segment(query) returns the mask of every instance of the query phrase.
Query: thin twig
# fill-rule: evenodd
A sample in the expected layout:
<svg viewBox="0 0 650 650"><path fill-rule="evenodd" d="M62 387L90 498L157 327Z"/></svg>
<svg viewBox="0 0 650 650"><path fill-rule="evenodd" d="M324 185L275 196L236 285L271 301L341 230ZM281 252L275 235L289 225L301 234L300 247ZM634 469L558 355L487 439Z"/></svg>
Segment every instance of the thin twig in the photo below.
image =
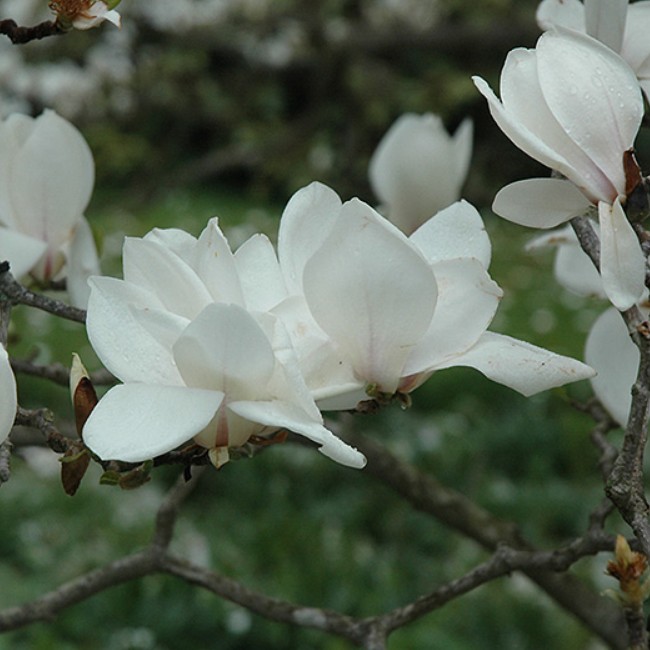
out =
<svg viewBox="0 0 650 650"><path fill-rule="evenodd" d="M4 296L7 301L14 305L21 304L33 307L53 314L62 318L82 323L85 323L86 318L86 314L85 310L79 309L60 301L28 290L15 280L9 271L9 264L6 262L0 262L0 299Z"/></svg>
<svg viewBox="0 0 650 650"><path fill-rule="evenodd" d="M47 379L57 384L68 387L70 372L69 368L60 363L44 364L36 364L26 359L19 359L11 358L11 366L16 374L24 374ZM97 386L114 384L117 380L110 372L104 369L100 369L90 373L90 379L93 385Z"/></svg>

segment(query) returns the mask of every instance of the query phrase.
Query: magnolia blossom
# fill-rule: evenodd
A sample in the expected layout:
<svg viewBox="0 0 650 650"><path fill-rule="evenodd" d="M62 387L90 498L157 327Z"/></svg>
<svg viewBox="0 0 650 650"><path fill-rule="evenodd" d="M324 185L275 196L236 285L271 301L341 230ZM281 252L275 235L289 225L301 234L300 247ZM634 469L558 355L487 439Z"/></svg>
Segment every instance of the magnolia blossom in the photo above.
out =
<svg viewBox="0 0 650 650"><path fill-rule="evenodd" d="M584 4L579 0L543 0L537 9L537 21L540 27L545 30L560 26L593 36L618 53L631 66L646 97L650 98L650 41L647 36L650 29L650 2L646 0L629 4L627 0L591 0Z"/></svg>
<svg viewBox="0 0 650 650"><path fill-rule="evenodd" d="M279 273L290 297L273 309L285 319L307 381L323 408L351 408L364 392L371 395L388 395L411 392L436 370L459 365L473 366L490 378L529 395L544 389L593 375L589 367L509 337L486 331L497 309L502 292L487 274L492 249L479 213L465 201L454 204L427 221L409 238L367 205L356 199L343 203L331 189L315 183L294 194L283 214L278 243ZM347 386L333 371L350 367Z"/></svg>
<svg viewBox="0 0 650 650"><path fill-rule="evenodd" d="M474 77L475 84L488 101L491 113L498 125L517 146L534 158L560 173L564 178L529 179L513 183L503 188L495 198L493 209L497 214L522 225L543 228L553 227L583 213L592 205L597 205L602 240L601 269L605 290L612 303L622 311L638 301L644 289L645 261L635 234L622 208L626 198L626 173L623 156L630 152L643 115L643 102L633 71L618 55L595 39L570 31L549 31L541 36L535 50L515 49L509 53L501 75L501 101L497 98L484 80Z"/></svg>
<svg viewBox="0 0 650 650"><path fill-rule="evenodd" d="M57 16L57 21L65 29L73 28L82 30L86 30L97 26L106 20L119 27L121 26L121 15L113 8L119 4L120 0L111 0L107 2L100 0L51 0L49 6Z"/></svg>
<svg viewBox="0 0 650 650"><path fill-rule="evenodd" d="M190 440L215 451L240 446L252 436L266 436L284 427L318 442L323 453L345 464L360 467L364 459L325 429L316 402L321 409L350 409L369 396L381 399L413 390L435 370L455 365L473 366L488 376L527 395L594 374L586 365L487 330L498 305L502 290L489 278L490 243L478 213L468 203L456 203L425 223L409 238L369 206L356 199L343 203L334 191L316 182L293 195L282 216L277 253L266 236L254 235L233 254L215 218L197 239L178 229L154 230L143 238L126 238L123 254L124 279L92 277L87 324L89 339L104 365L123 382L102 398L84 426L84 441L102 458L136 461L158 455Z"/></svg>
<svg viewBox="0 0 650 650"><path fill-rule="evenodd" d="M436 213L459 199L461 188L466 178L471 158L473 126L471 120L463 121L452 137L447 132L439 116L431 114L404 114L391 126L378 145L370 161L369 176L372 188L381 201L388 218L404 232L409 234Z"/></svg>
<svg viewBox="0 0 650 650"><path fill-rule="evenodd" d="M17 406L16 384L7 353L4 347L0 343L0 443L2 443L8 436L12 428L16 414Z"/></svg>
<svg viewBox="0 0 650 650"><path fill-rule="evenodd" d="M191 440L209 449L219 465L225 461L228 447L240 447L253 436L267 436L281 429L291 430L317 442L322 453L348 466L363 467L365 458L324 428L322 418L302 378L291 343L281 322L270 314L245 311L239 281L229 245L213 219L198 241L182 231L157 231L143 239L127 239L123 250L124 280L101 277L92 278L87 323L88 337L104 365L124 383L109 390L92 412L83 429L84 442L102 458L136 462L159 455Z"/></svg>
<svg viewBox="0 0 650 650"><path fill-rule="evenodd" d="M603 312L593 324L588 335L585 348L585 360L598 374L590 380L595 394L611 415L621 426L625 426L628 418L631 401L631 389L637 374L640 355L638 349L631 340L627 327L617 309L611 308ZM536 249L551 245L557 249L554 269L556 278L561 285L576 294L606 299L603 282L590 259L582 249L572 228L568 227L535 239L529 244L528 249ZM648 314L648 303L646 299L637 305L644 314Z"/></svg>
<svg viewBox="0 0 650 650"><path fill-rule="evenodd" d="M47 110L36 119L20 114L13 114L0 123L0 259L9 260L13 274L18 277L29 273L40 282L47 282L67 274L68 288L72 302L79 307L85 306L89 291L86 282L88 277L99 272L98 256L90 228L83 214L91 196L94 180L94 165L91 152L83 137L75 127L52 111Z"/></svg>

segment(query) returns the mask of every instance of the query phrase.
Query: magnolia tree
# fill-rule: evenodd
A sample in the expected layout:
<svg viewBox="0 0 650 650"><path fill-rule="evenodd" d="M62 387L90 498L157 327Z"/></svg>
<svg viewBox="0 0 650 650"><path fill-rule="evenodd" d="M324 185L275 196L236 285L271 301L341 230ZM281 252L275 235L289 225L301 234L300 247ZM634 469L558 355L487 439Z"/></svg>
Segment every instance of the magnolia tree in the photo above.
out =
<svg viewBox="0 0 650 650"><path fill-rule="evenodd" d="M650 524L644 490L644 455L650 398L650 329L647 322L648 187L633 147L643 118L648 79L650 2L543 0L536 15L543 32L534 49L516 48L505 58L498 97L483 78L473 78L497 125L516 146L551 170L550 177L517 181L498 190L491 209L505 219L536 229L564 228L533 238L529 248L557 247L555 278L570 290L610 303L588 334L585 363L489 329L504 292L490 276L491 244L479 211L460 197L471 157L473 123L466 119L451 137L437 115L403 114L387 132L370 161L369 176L379 207L354 198L343 202L334 189L316 181L297 191L284 207L275 246L265 234L255 234L233 250L216 217L197 236L178 228L154 229L143 237L125 237L122 252L123 278L102 275L92 231L84 215L94 185L94 158L80 131L50 109L35 117L13 113L0 126L0 481L9 482L15 424L38 431L42 444L60 456L63 490L75 496L90 465L100 466L102 483L137 489L164 464L179 468L179 480L160 506L149 546L79 576L30 601L0 611L0 630L13 630L45 619L114 585L155 573L169 574L274 621L316 629L368 649L386 648L390 634L486 583L519 570L611 648L648 648L643 602L650 590L643 577L650 550ZM298 444L339 464L340 481L357 471L380 480L413 506L489 550L491 555L467 573L391 609L360 617L330 608L279 600L180 556L170 550L178 509L198 481L233 472L280 442L282 453L293 454ZM596 397L583 407L597 421L590 437L599 451L606 499L594 508L587 530L557 548L539 550L515 528L389 451L380 439L361 436L358 423L364 414L411 404L411 394L436 373L455 366L467 366L525 396L581 380L590 380ZM11 345L12 307L23 305L80 324L104 368L88 373L76 354L69 370L17 358ZM55 18L30 28L1 20L2 31L17 43L121 21L114 2L62 0L49 3ZM77 435L66 435L44 405L29 410L18 403L15 372L70 385ZM571 570L576 561L601 553L613 579L610 599L589 588ZM605 525L615 509L623 519L614 533ZM620 426L625 432L619 447L605 435ZM99 400L94 385L109 386Z"/></svg>

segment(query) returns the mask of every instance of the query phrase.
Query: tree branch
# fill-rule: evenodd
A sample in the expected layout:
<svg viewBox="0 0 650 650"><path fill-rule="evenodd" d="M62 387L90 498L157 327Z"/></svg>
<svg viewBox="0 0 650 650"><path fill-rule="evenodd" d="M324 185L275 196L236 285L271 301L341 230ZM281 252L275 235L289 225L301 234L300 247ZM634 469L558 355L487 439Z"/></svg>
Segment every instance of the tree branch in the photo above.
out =
<svg viewBox="0 0 650 650"><path fill-rule="evenodd" d="M634 306L622 313L631 337L640 351L640 358L637 377L632 389L632 401L624 438L620 452L614 462L606 483L606 493L615 505L627 523L631 526L641 545L642 552L650 558L650 524L648 517L650 509L645 497L643 471L643 460L647 437L648 416L650 408L650 330L647 322L638 308ZM582 247L599 270L600 244L588 218L578 217L570 221Z"/></svg>
<svg viewBox="0 0 650 650"><path fill-rule="evenodd" d="M371 475L403 497L415 508L433 516L446 525L471 538L485 548L495 551L499 546L504 545L519 551L539 553L524 540L514 524L500 520L478 506L461 494L441 484L432 477L424 474L396 457L381 445L355 432L350 432L343 436L366 456L368 463L364 471ZM626 626L622 611L616 604L597 595L574 575L556 573L559 567L550 572L543 561L540 566L533 562L521 570L566 610L570 612L614 648L625 648ZM591 540L591 552L614 549L615 538L593 529L586 537L575 541L579 548L585 539ZM554 561L547 557L546 561L552 566Z"/></svg>
<svg viewBox="0 0 650 650"><path fill-rule="evenodd" d="M13 305L21 304L33 307L53 314L59 317L78 322L85 323L86 317L86 311L73 307L63 302L33 292L20 285L13 277L9 271L9 266L8 262L0 262L0 303L4 295L4 300L9 302Z"/></svg>
<svg viewBox="0 0 650 650"><path fill-rule="evenodd" d="M7 35L13 44L23 44L35 40L39 40L48 37L63 34L64 32L56 21L45 21L30 27L20 26L12 19L0 20L0 34Z"/></svg>

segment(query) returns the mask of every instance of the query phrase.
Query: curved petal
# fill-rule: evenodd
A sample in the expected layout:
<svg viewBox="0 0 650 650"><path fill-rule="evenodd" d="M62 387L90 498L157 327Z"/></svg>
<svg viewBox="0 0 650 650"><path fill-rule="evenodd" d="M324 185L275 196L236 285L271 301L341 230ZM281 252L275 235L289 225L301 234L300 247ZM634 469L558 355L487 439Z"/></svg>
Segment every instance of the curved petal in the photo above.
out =
<svg viewBox="0 0 650 650"><path fill-rule="evenodd" d="M406 364L403 374L410 375L429 371L463 353L476 343L491 323L503 293L496 283L491 280L481 263L474 259L466 258L439 262L433 267L438 288L438 298L432 321L426 333L413 350Z"/></svg>
<svg viewBox="0 0 650 650"><path fill-rule="evenodd" d="M189 440L208 425L223 401L223 393L179 386L152 385L133 383L114 386L99 402L84 425L83 434L85 444L103 460L118 460L126 462L141 462L170 451Z"/></svg>
<svg viewBox="0 0 650 650"><path fill-rule="evenodd" d="M133 308L152 309L161 309L162 305L156 296L141 288L117 279L105 277L92 277L89 281L91 291L88 304L87 333L92 346L102 362L110 372L123 381L170 384L183 384L172 357L171 349L167 348L139 323L134 314Z"/></svg>
<svg viewBox="0 0 650 650"><path fill-rule="evenodd" d="M453 136L453 148L455 154L453 160L454 164L454 172L459 181L459 191L466 178L470 167L473 145L473 140L474 128L473 121L469 118L465 118L458 127Z"/></svg>
<svg viewBox="0 0 650 650"><path fill-rule="evenodd" d="M478 370L491 380L509 387L526 396L568 383L593 377L595 373L592 368L576 360L562 356L522 341L503 335L487 331L469 351L447 363L444 367L459 366L469 366Z"/></svg>
<svg viewBox="0 0 650 650"><path fill-rule="evenodd" d="M449 259L471 257L479 260L484 267L488 269L491 258L491 244L482 219L477 210L464 199L453 204L436 214L413 233L409 239L412 243L416 245L430 264Z"/></svg>
<svg viewBox="0 0 650 650"><path fill-rule="evenodd" d="M650 43L647 37L650 24L650 2L645 0L629 5L628 10L623 41L620 51L621 57L626 60L639 76L641 76L649 62L650 52Z"/></svg>
<svg viewBox="0 0 650 650"><path fill-rule="evenodd" d="M585 0L585 21L587 34L601 42L615 52L620 52L626 24L626 16L628 8L628 0Z"/></svg>
<svg viewBox="0 0 650 650"><path fill-rule="evenodd" d="M306 414L292 404L276 400L263 402L259 401L247 401L232 403L228 407L244 418L275 428L284 428L304 436L320 445L318 450L326 456L344 465L355 468L363 468L366 463L365 457L355 449L349 446L333 434L320 423L307 418Z"/></svg>
<svg viewBox="0 0 650 650"><path fill-rule="evenodd" d="M618 198L612 206L603 202L599 203L599 217L601 240L601 248L600 269L604 291L613 305L622 311L628 309L640 299L645 290L645 259L635 232L628 220Z"/></svg>
<svg viewBox="0 0 650 650"><path fill-rule="evenodd" d="M10 175L12 202L16 219L23 231L27 234L44 239L54 247L61 245L70 235L72 229L85 210L90 198L94 182L94 163L89 147L81 134L73 125L49 109L34 121L34 127L22 146L16 153L12 162Z"/></svg>
<svg viewBox="0 0 650 650"><path fill-rule="evenodd" d="M598 41L576 32L564 31L548 31L539 38L537 51L539 82L547 105L562 128L571 139L606 176L615 189L610 195L595 195L601 200L612 202L617 195L625 193L625 176L622 157L624 152L632 147L643 116L643 100L634 72L617 54ZM598 179L585 177L585 181L590 185Z"/></svg>
<svg viewBox="0 0 650 650"><path fill-rule="evenodd" d="M12 274L18 279L25 275L35 266L47 249L47 244L43 241L20 233L9 229L0 227L0 261L9 261Z"/></svg>
<svg viewBox="0 0 650 650"><path fill-rule="evenodd" d="M199 238L196 250L195 269L215 301L243 305L243 297L234 257L227 240L218 226L218 219L212 218Z"/></svg>
<svg viewBox="0 0 650 650"><path fill-rule="evenodd" d="M238 248L235 254L235 262L239 277L246 307L250 310L263 312L268 311L277 305L287 297L287 291L274 248L268 238L264 235L259 234L253 236Z"/></svg>
<svg viewBox="0 0 650 650"><path fill-rule="evenodd" d="M333 190L320 183L314 182L295 193L287 204L281 219L278 236L278 259L285 278L286 285L290 293L302 293L302 283L304 266L328 236L341 210L341 200Z"/></svg>
<svg viewBox="0 0 650 650"><path fill-rule="evenodd" d="M4 442L12 429L16 414L17 406L17 396L15 379L6 350L0 344L0 443Z"/></svg>
<svg viewBox="0 0 650 650"><path fill-rule="evenodd" d="M330 236L305 267L304 282L305 298L318 325L333 339L353 365L358 377L386 392L395 392L406 360L412 348L426 332L432 318L437 294L435 278L429 265L404 235L365 204L354 199L344 205L341 216Z"/></svg>
<svg viewBox="0 0 650 650"><path fill-rule="evenodd" d="M183 260L192 267L196 254L197 238L181 229L173 228L154 228L142 238L147 241L153 241L174 252Z"/></svg>
<svg viewBox="0 0 650 650"><path fill-rule="evenodd" d="M586 31L585 15L585 8L583 4L580 0L543 0L537 8L536 17L537 22L541 29L546 30L559 26L569 29L584 32Z"/></svg>
<svg viewBox="0 0 650 650"><path fill-rule="evenodd" d="M540 178L520 180L505 186L496 195L491 209L500 216L514 223L525 226L539 228L552 228L586 212L591 204L579 190L571 183L565 180L552 178Z"/></svg>
<svg viewBox="0 0 650 650"><path fill-rule="evenodd" d="M186 329L173 347L174 357L181 375L188 386L224 391L229 400L263 398L268 395L267 385L275 367L275 358L269 341L260 327L250 314L238 306L215 303L208 306Z"/></svg>
<svg viewBox="0 0 650 650"><path fill-rule="evenodd" d="M554 274L558 283L567 289L579 295L607 298L603 288L601 276L588 255L582 251L577 238L571 226L566 227L547 233L532 240L526 246L527 251L535 250L545 247L556 247L557 250L554 263Z"/></svg>
<svg viewBox="0 0 650 650"><path fill-rule="evenodd" d="M626 426L631 402L631 390L636 378L640 357L639 350L630 339L625 323L616 309L610 308L600 315L593 325L587 338L585 350L585 359L598 373L591 381L595 394L616 421L622 426Z"/></svg>
<svg viewBox="0 0 650 650"><path fill-rule="evenodd" d="M123 253L123 272L125 281L149 291L157 296L166 308L178 314L191 319L200 313L205 306L213 302L212 297L196 272L175 253L154 241L128 237L124 240Z"/></svg>
<svg viewBox="0 0 650 650"><path fill-rule="evenodd" d="M604 192L608 197L614 188L604 175L572 141L554 118L545 102L538 80L536 51L517 48L508 54L501 75L501 102L485 81L478 77L472 77L477 89L486 97L492 117L500 128L515 145L530 156L545 165L560 172L581 188L593 194L593 189L585 186L585 179L592 179L597 185L605 188ZM592 199L601 197L598 192Z"/></svg>
<svg viewBox="0 0 650 650"><path fill-rule="evenodd" d="M81 308L87 308L90 291L88 283L89 277L100 274L99 258L92 231L86 219L82 217L76 225L75 232L68 254L66 275L68 279L66 283L71 302L75 306Z"/></svg>
<svg viewBox="0 0 650 650"><path fill-rule="evenodd" d="M388 216L404 233L410 233L437 212L459 198L460 188L465 179L471 153L471 122L467 122L459 135L459 144L470 151L457 151L457 143L448 135L439 116L429 114L421 115L405 114L398 118L382 139L372 157L369 166L369 176L374 192L388 208ZM462 175L457 172L459 168L465 170Z"/></svg>

